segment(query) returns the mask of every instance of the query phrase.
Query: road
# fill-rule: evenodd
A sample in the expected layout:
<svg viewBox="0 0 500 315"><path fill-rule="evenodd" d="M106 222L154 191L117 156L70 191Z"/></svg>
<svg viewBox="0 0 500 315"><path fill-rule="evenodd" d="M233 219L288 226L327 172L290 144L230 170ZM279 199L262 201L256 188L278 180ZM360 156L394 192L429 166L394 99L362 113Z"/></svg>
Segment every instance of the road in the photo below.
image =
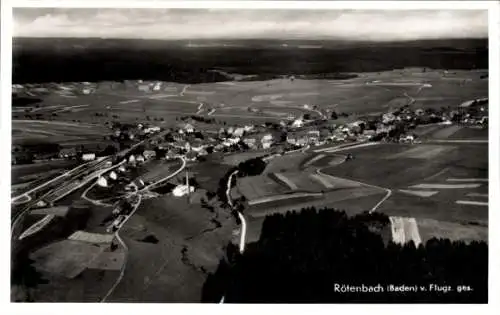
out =
<svg viewBox="0 0 500 315"><path fill-rule="evenodd" d="M239 249L241 254L243 254L245 249L247 225L246 220L241 212L238 211L238 217L239 217L241 221L242 229L240 235L240 240ZM230 191L231 191L231 184L233 177L234 176L238 173L238 169L232 173L230 175L228 179L226 194L227 199L229 204L231 208L234 208L234 204L233 204Z"/></svg>
<svg viewBox="0 0 500 315"><path fill-rule="evenodd" d="M103 298L102 298L100 302L105 302L114 291L119 284L123 278L125 273L128 257L128 248L126 244L120 236L119 233L121 229L124 225L135 213L139 207L142 200L142 196L138 194L138 200L134 206L131 212L119 226L115 233L116 238L123 248L124 252L124 261L121 268L119 276L113 285Z"/></svg>
<svg viewBox="0 0 500 315"><path fill-rule="evenodd" d="M362 182L350 179L343 178L330 175L322 172L322 168L320 168L316 170L317 174L334 178L338 178L348 180L359 184L362 185L374 188L381 190L384 190L386 193L384 197L375 205L369 210L369 213L373 213L375 211L392 195L392 190L390 189L374 185L369 184Z"/></svg>
<svg viewBox="0 0 500 315"><path fill-rule="evenodd" d="M110 289L106 294L101 300L101 302L105 302L114 291L119 284L122 280L124 276L126 268L128 256L128 248L123 240L120 236L119 233L121 229L124 225L135 213L137 211L142 200L142 196L139 192L145 191L151 187L167 180L175 176L181 172L185 168L186 164L186 160L182 156L178 156L179 159L181 159L182 163L181 167L173 173L166 177L152 184L145 187L139 191L128 194L126 197L130 197L134 195L138 196L138 199L131 212L119 226L115 234L116 239L117 239L123 248L125 253L125 259L122 266L119 277Z"/></svg>

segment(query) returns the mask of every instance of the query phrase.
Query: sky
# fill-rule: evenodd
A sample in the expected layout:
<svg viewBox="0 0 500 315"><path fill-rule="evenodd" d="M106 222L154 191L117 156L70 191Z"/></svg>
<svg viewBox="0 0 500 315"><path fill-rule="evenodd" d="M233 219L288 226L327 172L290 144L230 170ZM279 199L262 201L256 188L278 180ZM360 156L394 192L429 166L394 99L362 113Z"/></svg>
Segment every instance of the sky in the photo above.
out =
<svg viewBox="0 0 500 315"><path fill-rule="evenodd" d="M353 10L337 10L231 9L100 9L78 8L14 8L14 25L13 32L15 37L92 37L162 39L168 40L187 39L246 39L250 38L273 39L341 39L385 41L448 38L480 38L487 37L488 27L488 15L486 10Z"/></svg>

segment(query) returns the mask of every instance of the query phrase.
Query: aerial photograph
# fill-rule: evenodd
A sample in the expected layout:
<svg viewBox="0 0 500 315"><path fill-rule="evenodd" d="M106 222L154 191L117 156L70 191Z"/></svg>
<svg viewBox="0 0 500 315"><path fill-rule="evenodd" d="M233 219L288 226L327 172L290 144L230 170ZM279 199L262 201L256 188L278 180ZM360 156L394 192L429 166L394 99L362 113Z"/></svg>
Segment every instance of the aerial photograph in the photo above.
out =
<svg viewBox="0 0 500 315"><path fill-rule="evenodd" d="M400 10L322 9L96 8L14 7L12 21L10 302L175 303L423 303L488 304L488 155L489 71L488 10Z"/></svg>

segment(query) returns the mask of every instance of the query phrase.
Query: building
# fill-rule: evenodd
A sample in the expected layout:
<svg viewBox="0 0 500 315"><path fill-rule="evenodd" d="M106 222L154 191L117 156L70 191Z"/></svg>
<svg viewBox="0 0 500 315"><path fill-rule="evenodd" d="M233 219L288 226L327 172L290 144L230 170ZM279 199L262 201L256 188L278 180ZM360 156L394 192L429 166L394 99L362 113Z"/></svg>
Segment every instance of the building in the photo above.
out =
<svg viewBox="0 0 500 315"><path fill-rule="evenodd" d="M160 82L156 82L153 87L153 91L160 91L161 89L161 87L162 83Z"/></svg>
<svg viewBox="0 0 500 315"><path fill-rule="evenodd" d="M243 143L245 143L249 148L253 148L252 149L257 147L257 139L253 137L249 137L251 138L245 138L243 139Z"/></svg>
<svg viewBox="0 0 500 315"><path fill-rule="evenodd" d="M195 130L194 126L188 123L183 126L183 130L187 133L193 133Z"/></svg>
<svg viewBox="0 0 500 315"><path fill-rule="evenodd" d="M97 181L97 185L101 187L108 187L107 179L102 176L100 176Z"/></svg>
<svg viewBox="0 0 500 315"><path fill-rule="evenodd" d="M150 86L146 84L142 84L138 85L138 90L142 92L149 92L150 90Z"/></svg>
<svg viewBox="0 0 500 315"><path fill-rule="evenodd" d="M117 174L113 171L111 171L109 175L110 179L115 180L117 179Z"/></svg>
<svg viewBox="0 0 500 315"><path fill-rule="evenodd" d="M94 153L86 153L82 155L82 160L85 161L90 161L95 160L96 156L96 154Z"/></svg>
<svg viewBox="0 0 500 315"><path fill-rule="evenodd" d="M145 134L160 132L161 130L161 128L157 126L151 126L153 127L149 127L144 129L144 133L147 133Z"/></svg>
<svg viewBox="0 0 500 315"><path fill-rule="evenodd" d="M393 122L396 118L394 114L390 113L387 113L383 114L382 118L382 122L385 124L387 124Z"/></svg>
<svg viewBox="0 0 500 315"><path fill-rule="evenodd" d="M144 156L139 154L136 158L136 161L139 163L144 163L145 161L145 160Z"/></svg>
<svg viewBox="0 0 500 315"><path fill-rule="evenodd" d="M295 120L294 120L291 126L293 127L291 128L299 128L304 126L304 123L302 119L300 118Z"/></svg>
<svg viewBox="0 0 500 315"><path fill-rule="evenodd" d="M254 126L252 125L245 125L244 127L244 131L246 132L250 132L254 130Z"/></svg>
<svg viewBox="0 0 500 315"><path fill-rule="evenodd" d="M234 129L234 132L232 134L233 136L238 137L242 137L245 132L245 128L241 127Z"/></svg>
<svg viewBox="0 0 500 315"><path fill-rule="evenodd" d="M178 185L178 186L174 188L172 192L175 197L181 197L193 192L195 190L193 186L183 185Z"/></svg>
<svg viewBox="0 0 500 315"><path fill-rule="evenodd" d="M62 158L72 158L76 157L77 153L76 148L72 147L70 148L64 148L60 150L59 156Z"/></svg>
<svg viewBox="0 0 500 315"><path fill-rule="evenodd" d="M196 141L191 145L191 150L197 152L199 152L205 149L206 145L200 140Z"/></svg>
<svg viewBox="0 0 500 315"><path fill-rule="evenodd" d="M156 152L153 150L145 150L143 153L144 158L147 160L148 160L152 158L156 157Z"/></svg>

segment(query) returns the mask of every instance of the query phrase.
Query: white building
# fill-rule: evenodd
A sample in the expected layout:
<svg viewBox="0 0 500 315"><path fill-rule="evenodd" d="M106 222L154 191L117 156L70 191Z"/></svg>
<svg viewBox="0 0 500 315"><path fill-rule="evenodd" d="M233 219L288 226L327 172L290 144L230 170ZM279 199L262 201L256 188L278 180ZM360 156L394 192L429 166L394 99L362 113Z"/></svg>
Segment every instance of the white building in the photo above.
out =
<svg viewBox="0 0 500 315"><path fill-rule="evenodd" d="M232 134L233 134L233 136L239 137L243 136L244 132L245 132L245 128L239 127L241 128L236 128Z"/></svg>
<svg viewBox="0 0 500 315"><path fill-rule="evenodd" d="M191 193L195 190L193 186L183 185L178 185L178 186L174 188L172 192L175 197L181 197L189 193ZM189 190L188 188L189 186Z"/></svg>
<svg viewBox="0 0 500 315"><path fill-rule="evenodd" d="M95 153L87 153L82 155L82 160L85 161L90 161L95 160L96 156Z"/></svg>
<svg viewBox="0 0 500 315"><path fill-rule="evenodd" d="M106 178L105 178L101 176L100 176L97 181L97 185L99 185L101 187L108 187L108 184Z"/></svg>
<svg viewBox="0 0 500 315"><path fill-rule="evenodd" d="M158 132L162 129L161 128L157 126L152 126L154 127L149 127L145 129L144 130L145 133L153 133Z"/></svg>
<svg viewBox="0 0 500 315"><path fill-rule="evenodd" d="M159 82L156 82L153 88L154 91L158 91L161 90L161 84L163 83Z"/></svg>
<svg viewBox="0 0 500 315"><path fill-rule="evenodd" d="M302 119L297 119L293 121L292 126L294 128L298 128L303 127L304 123Z"/></svg>
<svg viewBox="0 0 500 315"><path fill-rule="evenodd" d="M247 132L249 132L253 130L254 128L254 126L252 125L245 125L244 127L244 131Z"/></svg>
<svg viewBox="0 0 500 315"><path fill-rule="evenodd" d="M109 176L112 180L116 180L117 178L117 174L113 171L111 171L109 175Z"/></svg>
<svg viewBox="0 0 500 315"><path fill-rule="evenodd" d="M146 160L145 159L143 155L139 155L136 157L136 161L142 163Z"/></svg>

